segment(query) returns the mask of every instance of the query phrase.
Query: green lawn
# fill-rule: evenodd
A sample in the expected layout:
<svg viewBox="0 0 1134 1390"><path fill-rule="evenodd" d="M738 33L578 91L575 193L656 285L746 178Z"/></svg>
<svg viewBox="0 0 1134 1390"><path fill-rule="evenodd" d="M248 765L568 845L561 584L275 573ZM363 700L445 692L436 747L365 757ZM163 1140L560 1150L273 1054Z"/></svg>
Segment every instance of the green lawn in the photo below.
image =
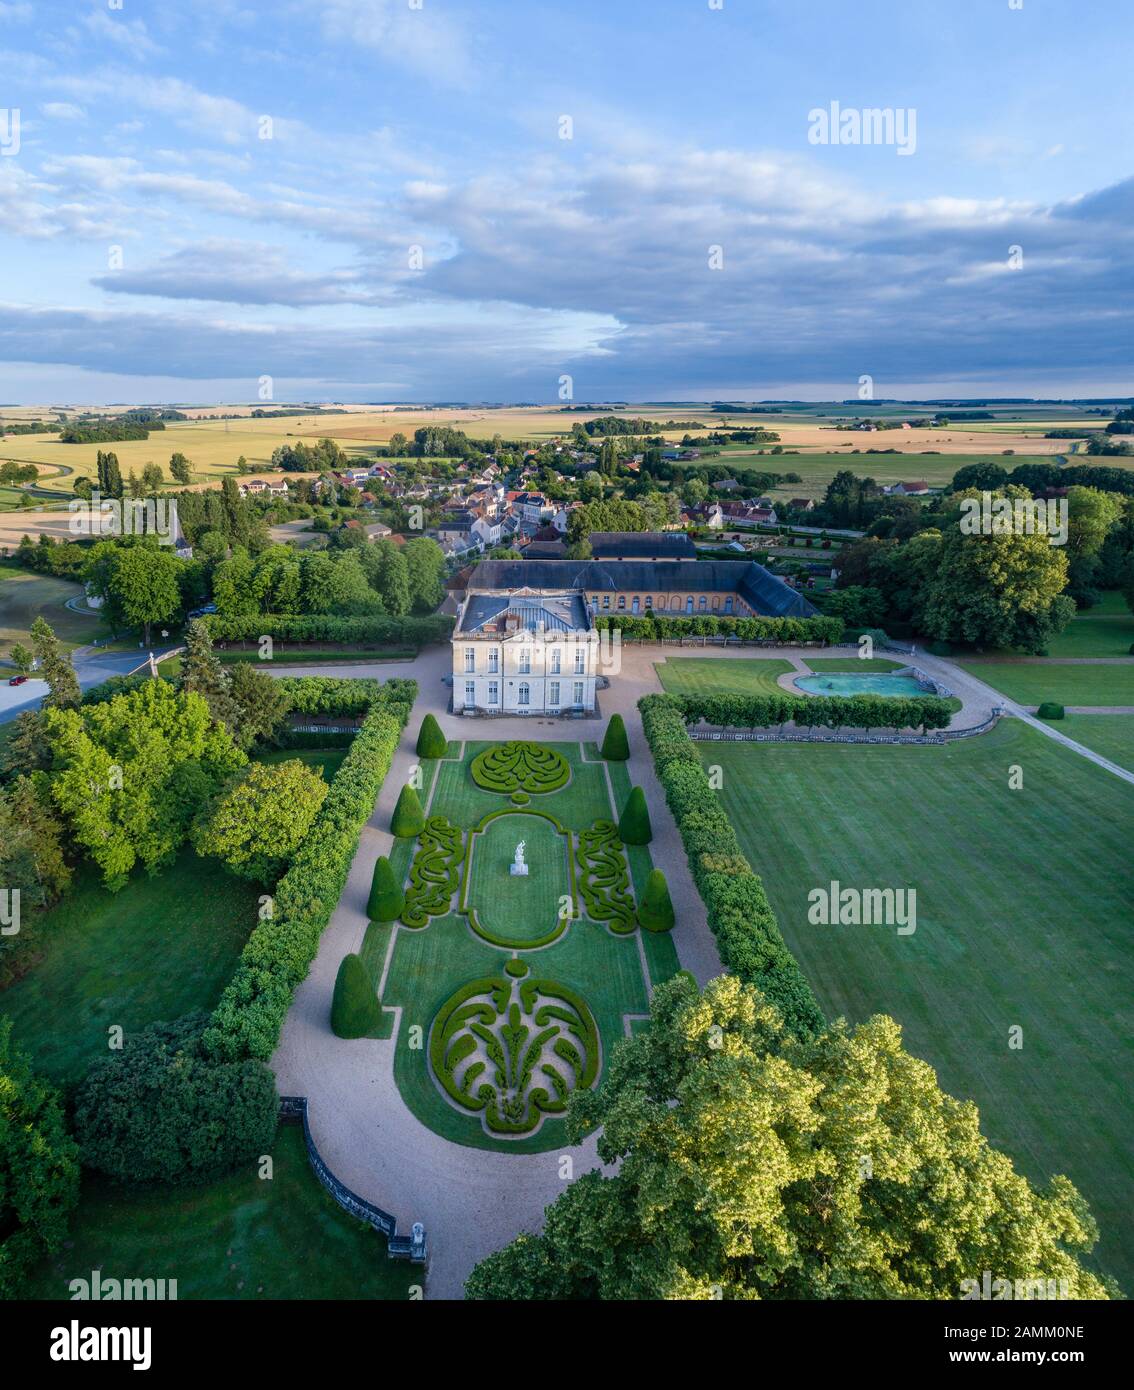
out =
<svg viewBox="0 0 1134 1390"><path fill-rule="evenodd" d="M960 663L975 676L1010 698L1026 706L1036 706L1047 700L1074 706L1134 706L1134 658L1127 663L1094 665L1060 662L966 662Z"/></svg>
<svg viewBox="0 0 1134 1390"><path fill-rule="evenodd" d="M40 1265L29 1278L25 1296L30 1299L70 1299L68 1281L100 1270L103 1278L177 1279L177 1299L318 1299L323 1300L408 1299L410 1287L425 1282L421 1266L387 1259L385 1238L341 1209L322 1187L309 1166L300 1125L281 1126L272 1151L274 1170L270 1181L250 1170L202 1187L128 1194L89 1174L84 1174L80 1206L73 1218L67 1247Z"/></svg>
<svg viewBox="0 0 1134 1390"><path fill-rule="evenodd" d="M777 677L795 670L791 662L776 658L709 658L671 657L654 665L664 690L675 695L729 694L752 695L783 694L782 688L777 683Z"/></svg>
<svg viewBox="0 0 1134 1390"><path fill-rule="evenodd" d="M104 631L99 618L73 612L64 605L67 599L82 595L82 585L72 581L5 566L0 568L0 657L7 658L14 643L19 642L30 647L30 628L37 617L43 616L63 643L69 648L89 642Z"/></svg>
<svg viewBox="0 0 1134 1390"><path fill-rule="evenodd" d="M1134 961L1130 852L1134 789L1020 722L1008 720L988 735L939 747L796 745L712 745L712 760L724 769L723 801L753 866L763 876L786 939L829 1016L861 1021L878 1012L890 1013L903 1027L908 1048L934 1065L946 1091L978 1103L985 1133L1036 1181L1064 1171L1086 1195L1103 1231L1100 1261L1128 1291L1134 1289L1134 1215L1129 1200L1134 1114L1130 1106L1130 976ZM823 927L808 923L808 892L836 880L844 886L917 889L917 930L906 937L887 927ZM1023 1050L1008 1049L1009 1028L1023 1027ZM1023 768L1023 788L1009 789L1009 768Z"/></svg>
<svg viewBox="0 0 1134 1390"><path fill-rule="evenodd" d="M1129 656L1134 642L1134 614L1083 616L1074 619L1062 633L1048 644L1048 653L1052 658L1089 657L1110 657Z"/></svg>
<svg viewBox="0 0 1134 1390"><path fill-rule="evenodd" d="M348 747L340 748L309 748L272 750L256 755L256 761L268 764L277 764L289 761L300 761L309 767L319 770L328 783L332 780L349 751Z"/></svg>
<svg viewBox="0 0 1134 1390"><path fill-rule="evenodd" d="M648 1012L647 977L652 985L671 976L679 967L671 935L638 932L618 937L603 925L580 917L551 945L514 952L492 945L474 934L463 916L454 912L414 931L399 926L381 1003L388 1009L402 1008L394 1074L405 1101L424 1124L457 1143L512 1152L543 1152L565 1144L563 1120L547 1117L536 1132L517 1139L499 1139L485 1133L480 1115L459 1110L445 1098L431 1073L426 1050L405 1045L410 1027L419 1026L425 1039L438 1010L462 984L479 977L499 975L513 953L528 962L533 976L547 976L579 992L595 1016L604 1060L627 1030L627 1016ZM544 818L511 814L494 820L475 840L468 900L488 926L519 940L543 935L554 926L558 896L567 891L568 878L563 839ZM626 765L600 762L594 745L553 744L571 765L571 783L553 794L532 796L529 809L546 810L575 831L612 817L611 784L617 804L630 792ZM485 791L472 783L470 761L491 744L470 741L458 759L459 745L450 744L449 759L427 766L427 780L437 770L430 810L469 830L490 810L515 810L506 796ZM388 955L392 924L370 923L360 954L377 987ZM641 894L651 866L648 848L630 847L627 856L636 893ZM525 856L532 870L525 882L508 874L518 837L527 840ZM400 877L408 871L411 844L398 841L390 860Z"/></svg>
<svg viewBox="0 0 1134 1390"><path fill-rule="evenodd" d="M1067 714L1063 720L1053 724L1059 731L1128 770L1134 771L1134 715L1108 714Z"/></svg>
<svg viewBox="0 0 1134 1390"><path fill-rule="evenodd" d="M873 658L867 659L855 657L839 658L808 658L804 662L814 673L835 672L850 672L861 673L895 671L902 668L903 663L884 658Z"/></svg>
<svg viewBox="0 0 1134 1390"><path fill-rule="evenodd" d="M14 1036L30 1053L38 1070L58 1082L80 1079L94 1059L106 1055L110 1026L132 1030L214 1004L230 978L240 951L257 918L259 888L228 873L218 860L203 860L186 848L172 866L153 878L138 872L117 895L103 888L98 874L87 866L77 872L72 890L44 918L39 932L45 952L30 971L0 994L0 1010L14 1019Z"/></svg>

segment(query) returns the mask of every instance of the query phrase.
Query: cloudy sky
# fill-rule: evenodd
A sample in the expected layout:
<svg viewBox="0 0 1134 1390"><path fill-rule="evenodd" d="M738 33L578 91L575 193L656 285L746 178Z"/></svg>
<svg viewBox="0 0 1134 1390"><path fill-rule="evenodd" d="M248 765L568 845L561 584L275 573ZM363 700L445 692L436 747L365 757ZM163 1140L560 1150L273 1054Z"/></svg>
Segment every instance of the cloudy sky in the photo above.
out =
<svg viewBox="0 0 1134 1390"><path fill-rule="evenodd" d="M1134 12L1127 0L586 0L152 0L0 0L0 402L248 401L270 375L276 400L550 401L569 375L576 401L851 396L868 373L878 395L1134 393L1134 108L1130 59ZM821 143L813 110L907 112L907 144Z"/></svg>

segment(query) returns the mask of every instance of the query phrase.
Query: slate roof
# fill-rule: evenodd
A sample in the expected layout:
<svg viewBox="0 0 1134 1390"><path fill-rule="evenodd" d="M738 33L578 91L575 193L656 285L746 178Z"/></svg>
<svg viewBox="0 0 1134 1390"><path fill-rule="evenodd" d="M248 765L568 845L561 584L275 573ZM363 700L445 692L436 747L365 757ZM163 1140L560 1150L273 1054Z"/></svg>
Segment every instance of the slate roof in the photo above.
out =
<svg viewBox="0 0 1134 1390"><path fill-rule="evenodd" d="M696 559L696 549L687 534L683 532L670 533L658 532L595 532L589 538L593 557L597 560L616 558L641 559Z"/></svg>
<svg viewBox="0 0 1134 1390"><path fill-rule="evenodd" d="M750 561L662 561L486 560L476 567L469 581L470 590L480 593L532 590L563 591L577 590L588 593L637 591L643 593L685 590L739 594L761 616L816 617L818 610L802 595L760 565Z"/></svg>
<svg viewBox="0 0 1134 1390"><path fill-rule="evenodd" d="M532 596L500 596L473 592L465 603L458 629L461 633L503 634L507 631L523 629L534 632L541 621L546 631L564 632L589 629L591 624L584 601L579 593ZM511 617L516 623L515 629L510 628L508 622Z"/></svg>

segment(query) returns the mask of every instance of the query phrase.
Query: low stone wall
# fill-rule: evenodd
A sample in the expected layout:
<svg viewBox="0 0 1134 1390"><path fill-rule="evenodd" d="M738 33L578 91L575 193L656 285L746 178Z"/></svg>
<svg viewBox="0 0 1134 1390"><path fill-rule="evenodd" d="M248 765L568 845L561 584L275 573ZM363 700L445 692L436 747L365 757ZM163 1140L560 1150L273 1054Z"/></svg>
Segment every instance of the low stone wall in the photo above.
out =
<svg viewBox="0 0 1134 1390"><path fill-rule="evenodd" d="M314 1142L308 1118L308 1102L306 1097L281 1096L280 1101L280 1118L282 1122L302 1123L308 1158L318 1179L339 1205L352 1215L368 1223L387 1237L389 1258L406 1258L416 1263L425 1263L427 1258L426 1232L421 1222L414 1222L410 1236L398 1236L396 1218L376 1205L360 1197L339 1180L325 1163Z"/></svg>

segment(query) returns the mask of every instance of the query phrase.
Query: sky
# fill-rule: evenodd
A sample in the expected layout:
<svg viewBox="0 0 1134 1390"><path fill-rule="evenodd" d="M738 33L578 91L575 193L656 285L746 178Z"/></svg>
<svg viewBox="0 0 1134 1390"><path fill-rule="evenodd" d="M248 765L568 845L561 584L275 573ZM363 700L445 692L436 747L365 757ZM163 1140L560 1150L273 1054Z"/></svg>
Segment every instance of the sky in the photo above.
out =
<svg viewBox="0 0 1134 1390"><path fill-rule="evenodd" d="M868 374L876 397L1134 394L1134 120L1130 59L1134 9L1126 0L510 0L182 0L0 0L0 403L327 401L469 402L852 398ZM867 136L853 143L858 112L890 112Z"/></svg>

